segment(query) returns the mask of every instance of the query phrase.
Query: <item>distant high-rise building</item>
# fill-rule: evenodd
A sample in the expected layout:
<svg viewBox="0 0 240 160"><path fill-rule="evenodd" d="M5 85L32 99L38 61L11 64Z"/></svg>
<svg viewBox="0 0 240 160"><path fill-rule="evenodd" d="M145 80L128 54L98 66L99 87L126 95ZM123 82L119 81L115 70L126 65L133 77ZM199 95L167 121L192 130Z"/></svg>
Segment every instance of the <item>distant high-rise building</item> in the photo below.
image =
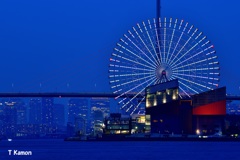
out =
<svg viewBox="0 0 240 160"><path fill-rule="evenodd" d="M58 126L64 126L65 124L65 106L62 104L54 104L53 109L53 114L54 124Z"/></svg>
<svg viewBox="0 0 240 160"><path fill-rule="evenodd" d="M17 102L16 100L15 106L16 104L17 114L17 124L27 124L27 110L25 104L22 100L18 100Z"/></svg>
<svg viewBox="0 0 240 160"><path fill-rule="evenodd" d="M29 102L29 124L41 124L42 122L42 103L41 99L31 99Z"/></svg>
<svg viewBox="0 0 240 160"><path fill-rule="evenodd" d="M91 98L91 111L90 124L89 124L91 128L91 131L94 131L95 134L96 126L99 126L100 123L103 123L104 118L108 117L110 113L110 103L109 98Z"/></svg>
<svg viewBox="0 0 240 160"><path fill-rule="evenodd" d="M15 124L25 124L27 123L27 119L26 108L25 103L20 99L9 99L7 100L3 100L2 104L4 107L4 112L6 123Z"/></svg>
<svg viewBox="0 0 240 160"><path fill-rule="evenodd" d="M0 135L4 135L4 107L3 103L0 102Z"/></svg>
<svg viewBox="0 0 240 160"><path fill-rule="evenodd" d="M53 111L54 99L52 98L42 98L42 123L48 126L54 125L53 124L53 119L54 121L53 115Z"/></svg>
<svg viewBox="0 0 240 160"><path fill-rule="evenodd" d="M103 116L106 117L108 117L110 113L110 102L109 98L91 98L91 108L95 107L99 109L103 112Z"/></svg>
<svg viewBox="0 0 240 160"><path fill-rule="evenodd" d="M92 107L91 111L92 115L91 113L92 119L92 129L94 136L97 136L102 135L103 132L102 127L104 120L104 113L101 109L96 107Z"/></svg>
<svg viewBox="0 0 240 160"><path fill-rule="evenodd" d="M3 123L0 123L1 128L0 130L1 134L6 136L9 137L13 137L21 135L23 135L24 134L17 132L20 130L24 132L24 129L21 127L27 124L27 110L24 101L21 99L16 99L12 98L14 99L3 99L1 103L0 104L1 107L0 108L3 108L3 113L0 113L1 114L1 118L3 118Z"/></svg>
<svg viewBox="0 0 240 160"><path fill-rule="evenodd" d="M89 118L89 114L88 99L85 99L79 98L77 99L70 99L68 103L68 122L75 125L75 131L81 131L81 134L83 134L87 132L86 130L90 130L90 128L89 123L90 125Z"/></svg>
<svg viewBox="0 0 240 160"><path fill-rule="evenodd" d="M240 115L240 105L235 103L228 103L226 107L227 114L236 115Z"/></svg>
<svg viewBox="0 0 240 160"><path fill-rule="evenodd" d="M4 122L5 124L9 124L13 125L17 124L17 112L16 105L15 107L13 102L5 101L3 101L4 109Z"/></svg>
<svg viewBox="0 0 240 160"><path fill-rule="evenodd" d="M74 123L75 122L75 118L80 115L82 117L86 120L88 119L88 111L89 113L88 104L88 100L86 99L70 99L68 105L68 122Z"/></svg>
<svg viewBox="0 0 240 160"><path fill-rule="evenodd" d="M86 126L87 122L86 124L86 119L85 119L80 115L76 117L75 118L75 124L74 122L75 130L75 134L79 136L80 135L85 135L86 133Z"/></svg>

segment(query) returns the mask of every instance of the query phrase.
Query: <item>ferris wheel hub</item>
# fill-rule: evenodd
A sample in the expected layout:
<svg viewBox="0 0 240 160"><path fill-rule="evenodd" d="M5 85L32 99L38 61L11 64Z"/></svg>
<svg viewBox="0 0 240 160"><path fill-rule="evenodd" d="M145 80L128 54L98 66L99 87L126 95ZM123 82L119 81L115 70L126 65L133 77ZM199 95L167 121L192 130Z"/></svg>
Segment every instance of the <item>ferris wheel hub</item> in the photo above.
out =
<svg viewBox="0 0 240 160"><path fill-rule="evenodd" d="M166 63L161 63L158 67L157 65L156 71L156 75L157 79L161 80L160 81L164 78L166 80L170 80L172 76L172 70L170 65Z"/></svg>

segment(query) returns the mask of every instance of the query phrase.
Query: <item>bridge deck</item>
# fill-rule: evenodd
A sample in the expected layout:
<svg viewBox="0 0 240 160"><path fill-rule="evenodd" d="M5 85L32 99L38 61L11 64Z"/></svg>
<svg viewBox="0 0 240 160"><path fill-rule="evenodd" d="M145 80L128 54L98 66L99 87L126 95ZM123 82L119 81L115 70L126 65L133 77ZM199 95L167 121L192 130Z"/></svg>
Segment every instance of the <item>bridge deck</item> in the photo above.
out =
<svg viewBox="0 0 240 160"><path fill-rule="evenodd" d="M114 98L118 96L119 96L119 94L107 93L74 93L56 92L53 92L49 93L0 93L0 97L4 98L5 97L10 97L8 98L15 97L20 97L25 98L30 97L28 98L35 97L52 97L61 98L78 97L99 97ZM227 95L226 98L226 100L240 100L240 96ZM131 94L127 94L120 96L123 97L133 97L136 95L133 93L129 93ZM136 97L142 97L144 93L141 94Z"/></svg>

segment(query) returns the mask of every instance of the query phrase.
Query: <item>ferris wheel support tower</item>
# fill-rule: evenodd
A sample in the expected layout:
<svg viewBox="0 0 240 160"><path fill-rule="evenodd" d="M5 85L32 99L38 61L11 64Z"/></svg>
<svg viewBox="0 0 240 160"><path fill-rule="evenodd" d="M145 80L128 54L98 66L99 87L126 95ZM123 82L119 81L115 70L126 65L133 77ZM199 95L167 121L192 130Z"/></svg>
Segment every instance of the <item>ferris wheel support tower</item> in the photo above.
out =
<svg viewBox="0 0 240 160"><path fill-rule="evenodd" d="M157 9L156 10L156 19L157 17L158 21L161 16L161 0L156 0L157 4L156 5ZM158 25L159 27L159 22Z"/></svg>
<svg viewBox="0 0 240 160"><path fill-rule="evenodd" d="M156 0L156 26L158 29L158 34L159 38L161 37L160 34L161 36L160 31L160 25L161 11L161 0ZM160 42L161 45L161 39L159 40ZM158 51L159 54L159 49L157 49Z"/></svg>

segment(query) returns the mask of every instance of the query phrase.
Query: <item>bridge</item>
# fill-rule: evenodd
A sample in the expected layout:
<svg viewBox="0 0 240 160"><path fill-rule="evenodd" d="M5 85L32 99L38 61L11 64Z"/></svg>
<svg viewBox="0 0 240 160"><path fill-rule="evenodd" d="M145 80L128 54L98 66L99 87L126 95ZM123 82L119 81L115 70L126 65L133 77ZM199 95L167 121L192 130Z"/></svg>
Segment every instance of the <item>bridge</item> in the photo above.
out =
<svg viewBox="0 0 240 160"><path fill-rule="evenodd" d="M19 92L21 93L0 93L0 97L5 98L15 98L19 97L24 98L41 97L49 97L62 98L79 97L87 97L85 98L98 97L115 98L115 97L120 96L120 94L108 93L79 93L75 92L73 93L59 92L55 92L37 93L23 93ZM240 100L240 95L226 95L226 100L232 101L235 100ZM130 94L125 94L120 97L129 97L131 98L135 96L137 97L141 97L145 94L144 93L140 94L137 96L133 93L128 93Z"/></svg>
<svg viewBox="0 0 240 160"><path fill-rule="evenodd" d="M73 93L59 92L55 92L37 93L24 93L18 92L20 93L0 93L0 97L5 98L3 97L10 98L15 98L19 97L24 98L30 97L28 98L35 97L51 97L60 98L77 97L86 97L90 98L91 97L99 97L114 98L121 95L122 94L106 93L79 93L75 92ZM131 98L135 96L137 94L131 93L129 94L125 94L122 96L120 97L131 97ZM144 95L140 94L139 95L135 97L141 97Z"/></svg>

